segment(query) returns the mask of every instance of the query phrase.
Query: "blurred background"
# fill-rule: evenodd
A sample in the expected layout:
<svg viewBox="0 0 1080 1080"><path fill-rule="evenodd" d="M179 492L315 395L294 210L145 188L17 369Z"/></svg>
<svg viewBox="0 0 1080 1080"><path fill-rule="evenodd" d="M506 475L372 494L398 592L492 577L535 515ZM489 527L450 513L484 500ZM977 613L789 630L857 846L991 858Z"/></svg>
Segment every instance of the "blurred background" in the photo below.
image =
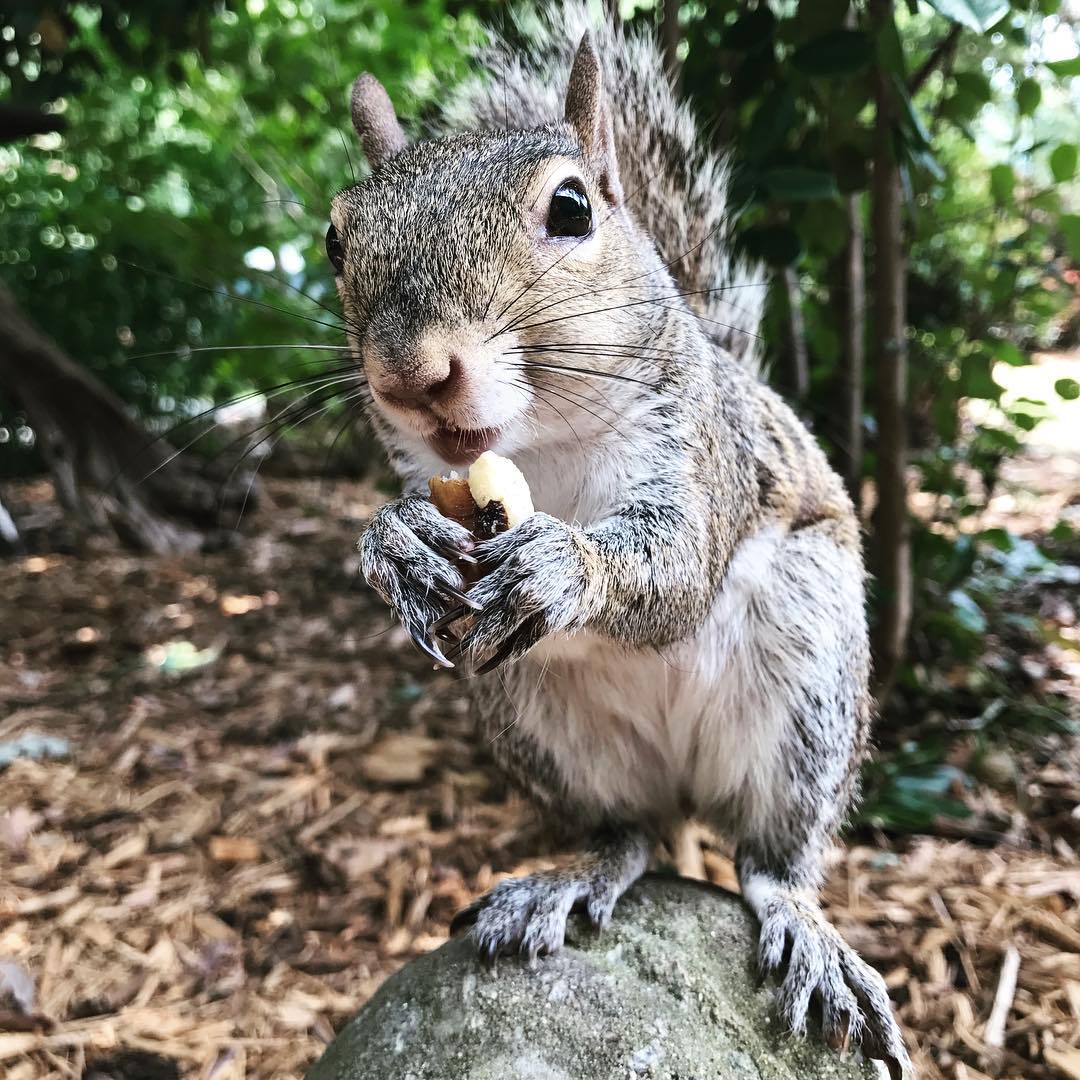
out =
<svg viewBox="0 0 1080 1080"><path fill-rule="evenodd" d="M0 1069L6 1077L294 1077L394 966L444 940L450 914L501 875L556 857L475 743L458 683L428 667L356 579L355 538L394 485L366 429L348 365L324 240L330 196L366 169L348 123L347 88L361 69L379 76L414 134L438 94L470 70L469 51L491 23L515 34L503 4L481 0L157 0L153 3L39 1L0 5ZM708 138L731 150L736 238L772 286L763 337L768 377L807 419L859 502L867 530L881 715L866 791L826 890L833 921L886 976L926 1077L1080 1077L1080 745L1080 77L1080 5L1074 0L669 0L663 5L627 1L617 14L655 33ZM673 868L735 887L727 850L714 838L690 829L669 853Z"/></svg>

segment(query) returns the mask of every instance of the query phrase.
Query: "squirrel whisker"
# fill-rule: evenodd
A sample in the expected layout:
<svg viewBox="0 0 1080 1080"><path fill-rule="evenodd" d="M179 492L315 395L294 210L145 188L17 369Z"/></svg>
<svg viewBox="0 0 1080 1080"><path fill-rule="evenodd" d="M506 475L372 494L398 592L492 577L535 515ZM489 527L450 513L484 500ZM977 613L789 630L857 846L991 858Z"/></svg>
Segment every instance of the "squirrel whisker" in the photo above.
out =
<svg viewBox="0 0 1080 1080"><path fill-rule="evenodd" d="M261 446L272 438L271 451L288 432L324 413L335 405L336 389L327 403L314 412L308 412L278 430L269 432L253 446L249 447L232 466L221 485L222 494L227 490L229 484L242 463ZM244 513L259 470L262 463L271 453L267 453L257 463L249 478L245 494L239 509L234 530L238 529ZM341 400L346 403L362 395L367 388L362 388Z"/></svg>
<svg viewBox="0 0 1080 1080"><path fill-rule="evenodd" d="M298 401L291 403L251 430L238 436L209 459L211 463L228 453L233 448L247 440L248 444L239 458L232 471L269 440L318 415L341 400L339 386L348 380L342 379L315 388L302 395ZM262 431L267 433L253 443L249 441ZM365 387L354 392L358 394L368 393ZM323 406L317 411L311 411L317 406Z"/></svg>
<svg viewBox="0 0 1080 1080"><path fill-rule="evenodd" d="M127 267L172 281L197 288L212 295L222 296L235 301L245 303L319 325L339 332L345 327L331 323L262 301L236 294L224 289L218 288L124 260L117 260Z"/></svg>
<svg viewBox="0 0 1080 1080"><path fill-rule="evenodd" d="M316 384L301 400L302 401L329 386L334 388L333 392L337 393L336 386L356 379L355 367L351 365L347 374L344 370L329 377L325 373L305 379L293 380L266 391L259 390L236 397L225 403L218 404L176 424L146 444L146 450L183 427L196 422L224 407L264 395L268 399L281 395L291 389ZM140 478L139 483L143 483L197 443L212 430L212 425L174 451L153 469ZM275 416L252 431L243 433L211 458L211 463L245 438L249 438L268 423L273 423Z"/></svg>
<svg viewBox="0 0 1080 1080"><path fill-rule="evenodd" d="M540 370L541 375L550 374L584 384L592 391L600 394L601 401L591 394L587 394L582 391L578 391L582 398L595 404L599 407L605 407L613 412L617 411L607 396L601 393L598 388L585 377L568 370L553 371L546 366L523 364L509 365L518 371L525 371L534 366ZM559 365L552 365L556 369Z"/></svg>
<svg viewBox="0 0 1080 1080"><path fill-rule="evenodd" d="M563 299L568 300L624 287L629 287L631 283L664 272L700 248L718 233L725 223L722 219L700 239L688 248L672 259L652 269L632 276L602 289L589 289L585 292ZM538 310L534 307L531 313L536 314L547 309L541 306ZM505 329L512 329L518 320L516 317ZM565 302L561 300L554 303Z"/></svg>
<svg viewBox="0 0 1080 1080"><path fill-rule="evenodd" d="M582 450L584 450L584 444L577 430L558 406L546 398L540 393L539 388L522 379L512 379L510 380L499 380L502 385L521 387L536 392L542 402L558 416L568 428ZM542 420L535 402L530 402L527 409L535 418L538 424L542 426Z"/></svg>
<svg viewBox="0 0 1080 1080"><path fill-rule="evenodd" d="M561 373L571 373L586 377L605 379L612 381L632 383L654 389L656 385L621 373L605 372L593 369L533 360L528 360L522 365L522 369L533 368ZM594 354L577 354L580 355L606 355L601 353ZM618 356L621 354L606 354ZM620 357L632 359L634 357Z"/></svg>
<svg viewBox="0 0 1080 1080"><path fill-rule="evenodd" d="M673 354L664 354L658 351L651 355L652 350L636 343L621 344L605 342L582 342L564 343L557 341L551 341L505 349L507 353L517 353L542 357L550 353L572 356L579 355L583 356L598 355L641 360L652 364L659 368L670 360Z"/></svg>
<svg viewBox="0 0 1080 1080"><path fill-rule="evenodd" d="M647 358L659 363L676 354L675 350L658 348L640 343L633 342L583 341L553 341L530 343L519 346L508 347L505 352L544 352L558 350L570 353L579 350L603 349L619 355L642 355L646 352L653 353L654 357Z"/></svg>
<svg viewBox="0 0 1080 1080"><path fill-rule="evenodd" d="M298 350L331 351L344 355L349 354L348 345L311 344L301 343L282 343L278 344L250 345L184 346L174 349L128 355L123 358L128 361L160 358L203 353L240 351L275 350L293 349Z"/></svg>
<svg viewBox="0 0 1080 1080"><path fill-rule="evenodd" d="M562 387L557 390L549 385L534 382L530 383L519 383L515 385L523 385L534 392L552 408L558 411L552 403L546 399L546 395L554 395L568 404L578 408L594 417L622 438L627 439L626 434L608 420L585 405L580 399L580 395L576 395L568 388ZM512 380L511 385L516 384Z"/></svg>
<svg viewBox="0 0 1080 1080"><path fill-rule="evenodd" d="M312 303L330 315L341 320L344 326L357 332L361 331L362 327L354 323L343 313L335 310L306 292L298 286L268 271L254 268L258 272L278 284L283 286Z"/></svg>
<svg viewBox="0 0 1080 1080"><path fill-rule="evenodd" d="M691 296L723 292L729 289L748 287L752 286L760 288L766 283L757 282L755 283L743 283L704 289L685 291L680 291L664 296L633 301L624 304L616 305L560 316L537 323L530 323L516 328L520 331L539 328L553 323L615 311L665 301L686 298Z"/></svg>

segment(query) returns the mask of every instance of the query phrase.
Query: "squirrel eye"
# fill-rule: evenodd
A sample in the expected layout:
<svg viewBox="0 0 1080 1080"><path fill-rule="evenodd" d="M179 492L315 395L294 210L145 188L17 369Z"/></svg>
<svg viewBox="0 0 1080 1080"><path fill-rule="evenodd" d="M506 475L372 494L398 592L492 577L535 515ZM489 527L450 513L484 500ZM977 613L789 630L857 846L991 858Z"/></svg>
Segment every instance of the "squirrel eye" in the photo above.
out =
<svg viewBox="0 0 1080 1080"><path fill-rule="evenodd" d="M327 231L325 239L325 246L327 255L335 270L340 273L343 268L344 262L344 250L337 233L335 226L331 224Z"/></svg>
<svg viewBox="0 0 1080 1080"><path fill-rule="evenodd" d="M555 237L585 237L592 231L592 214L591 207L583 186L578 179L569 179L559 186L552 197L548 213L546 226L548 235Z"/></svg>

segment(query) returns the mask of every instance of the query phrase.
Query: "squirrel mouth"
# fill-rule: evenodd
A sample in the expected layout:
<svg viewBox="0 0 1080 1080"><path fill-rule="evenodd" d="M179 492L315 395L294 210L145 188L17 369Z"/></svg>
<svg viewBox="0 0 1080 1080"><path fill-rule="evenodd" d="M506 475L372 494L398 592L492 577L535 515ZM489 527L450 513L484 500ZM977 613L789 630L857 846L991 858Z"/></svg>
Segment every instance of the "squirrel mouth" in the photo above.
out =
<svg viewBox="0 0 1080 1080"><path fill-rule="evenodd" d="M494 445L500 433L499 428L470 429L458 429L440 423L437 428L426 437L429 444L448 465L461 465L470 463Z"/></svg>

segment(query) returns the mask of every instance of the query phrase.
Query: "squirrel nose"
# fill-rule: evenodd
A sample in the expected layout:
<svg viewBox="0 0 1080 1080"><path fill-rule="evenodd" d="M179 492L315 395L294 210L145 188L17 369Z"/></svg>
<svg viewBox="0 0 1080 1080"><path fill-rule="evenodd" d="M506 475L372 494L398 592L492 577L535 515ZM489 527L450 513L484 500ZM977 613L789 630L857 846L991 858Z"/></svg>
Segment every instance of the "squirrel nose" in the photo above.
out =
<svg viewBox="0 0 1080 1080"><path fill-rule="evenodd" d="M457 353L450 353L443 364L427 364L407 374L399 372L385 375L376 380L376 386L383 395L395 402L410 406L430 405L450 399L459 389L464 377L464 362Z"/></svg>

